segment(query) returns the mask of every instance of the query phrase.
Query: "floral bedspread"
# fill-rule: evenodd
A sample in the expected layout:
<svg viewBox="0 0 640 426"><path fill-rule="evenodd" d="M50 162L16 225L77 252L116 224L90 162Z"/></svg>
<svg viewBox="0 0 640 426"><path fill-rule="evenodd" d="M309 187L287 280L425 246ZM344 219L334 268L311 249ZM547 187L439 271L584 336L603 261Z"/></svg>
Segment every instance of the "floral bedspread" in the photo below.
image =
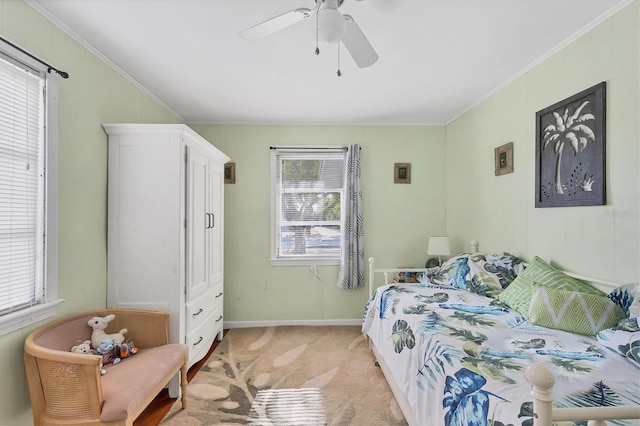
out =
<svg viewBox="0 0 640 426"><path fill-rule="evenodd" d="M363 333L370 338L393 375L391 379L402 392L420 425L531 425L533 416L529 384L524 375L526 367L534 362L541 362L550 369L556 380L553 390L555 405L560 407L630 405L640 404L640 369L636 364L598 344L595 338L545 328L529 324L516 312L492 298L449 286L426 284L393 284L379 287L365 310ZM610 424L639 424L633 421L617 421Z"/></svg>

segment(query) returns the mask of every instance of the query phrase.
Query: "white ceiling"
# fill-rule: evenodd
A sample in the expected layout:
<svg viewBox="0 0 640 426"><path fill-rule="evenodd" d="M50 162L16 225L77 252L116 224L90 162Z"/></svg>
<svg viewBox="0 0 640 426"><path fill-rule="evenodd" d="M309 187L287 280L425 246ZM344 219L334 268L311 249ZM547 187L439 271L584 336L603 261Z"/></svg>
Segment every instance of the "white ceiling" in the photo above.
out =
<svg viewBox="0 0 640 426"><path fill-rule="evenodd" d="M26 0L34 7L149 93L188 123L399 125L440 125L448 123L586 31L631 2L625 0L345 0L339 11L352 15L381 58L369 68L358 68L345 49L341 50L341 77L337 77L337 47L321 45L320 55L314 55L315 42L307 20L260 40L248 41L238 37L239 31L299 7L314 8L315 0ZM73 74L82 71L66 69L63 62L55 66Z"/></svg>

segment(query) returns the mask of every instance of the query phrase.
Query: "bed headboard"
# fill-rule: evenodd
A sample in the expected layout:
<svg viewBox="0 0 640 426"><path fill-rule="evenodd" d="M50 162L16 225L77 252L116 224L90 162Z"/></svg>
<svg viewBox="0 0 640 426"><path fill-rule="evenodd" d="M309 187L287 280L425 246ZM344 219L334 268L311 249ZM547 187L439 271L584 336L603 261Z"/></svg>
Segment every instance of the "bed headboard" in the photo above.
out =
<svg viewBox="0 0 640 426"><path fill-rule="evenodd" d="M423 272L427 268L377 269L375 267L375 259L372 257L369 258L369 299L377 287L375 284L375 277L378 272L384 275L384 284L389 284L393 276L392 274L403 272ZM588 283L606 293L621 285L621 283L582 275L567 271L561 271L564 273L572 277ZM478 253L478 242L474 240L470 242L470 253Z"/></svg>
<svg viewBox="0 0 640 426"><path fill-rule="evenodd" d="M590 284L594 287L599 289L607 294L617 287L621 285L621 283L613 282L615 281L603 280L598 278L585 276L567 271L561 271L567 275Z"/></svg>

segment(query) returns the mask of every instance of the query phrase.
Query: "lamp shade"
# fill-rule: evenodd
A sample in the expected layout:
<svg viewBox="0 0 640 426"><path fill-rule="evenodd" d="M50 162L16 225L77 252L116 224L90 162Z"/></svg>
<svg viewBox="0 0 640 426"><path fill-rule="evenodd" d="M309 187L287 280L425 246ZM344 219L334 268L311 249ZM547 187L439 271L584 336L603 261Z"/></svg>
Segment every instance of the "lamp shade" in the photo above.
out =
<svg viewBox="0 0 640 426"><path fill-rule="evenodd" d="M448 237L429 237L428 242L428 250L427 254L430 255L443 256L447 256L451 254L450 246Z"/></svg>

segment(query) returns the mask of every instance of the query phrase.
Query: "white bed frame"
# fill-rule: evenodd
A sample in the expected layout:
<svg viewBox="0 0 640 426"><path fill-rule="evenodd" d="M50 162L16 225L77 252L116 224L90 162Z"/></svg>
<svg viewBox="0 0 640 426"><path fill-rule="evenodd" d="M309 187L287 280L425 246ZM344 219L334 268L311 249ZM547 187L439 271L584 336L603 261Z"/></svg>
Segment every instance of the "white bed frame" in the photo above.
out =
<svg viewBox="0 0 640 426"><path fill-rule="evenodd" d="M574 408L558 408L552 406L553 399L551 389L555 382L553 375L543 364L535 363L526 368L525 375L532 386L533 410L535 414L533 426L551 426L554 421L588 421L588 426L606 426L605 420L620 419L640 419L640 406L596 407ZM418 425L417 420L407 400L399 390L397 385L393 380L390 368L383 360L372 341L369 341L370 346L405 417L409 425ZM426 268L375 269L375 258L369 257L369 299L378 286L375 282L375 274L384 274L384 284L391 284L395 273L412 272L424 272ZM585 276L569 272L562 271L566 274L580 280L588 282L595 287L607 292L620 285L619 283ZM471 253L477 253L478 242L471 241Z"/></svg>

